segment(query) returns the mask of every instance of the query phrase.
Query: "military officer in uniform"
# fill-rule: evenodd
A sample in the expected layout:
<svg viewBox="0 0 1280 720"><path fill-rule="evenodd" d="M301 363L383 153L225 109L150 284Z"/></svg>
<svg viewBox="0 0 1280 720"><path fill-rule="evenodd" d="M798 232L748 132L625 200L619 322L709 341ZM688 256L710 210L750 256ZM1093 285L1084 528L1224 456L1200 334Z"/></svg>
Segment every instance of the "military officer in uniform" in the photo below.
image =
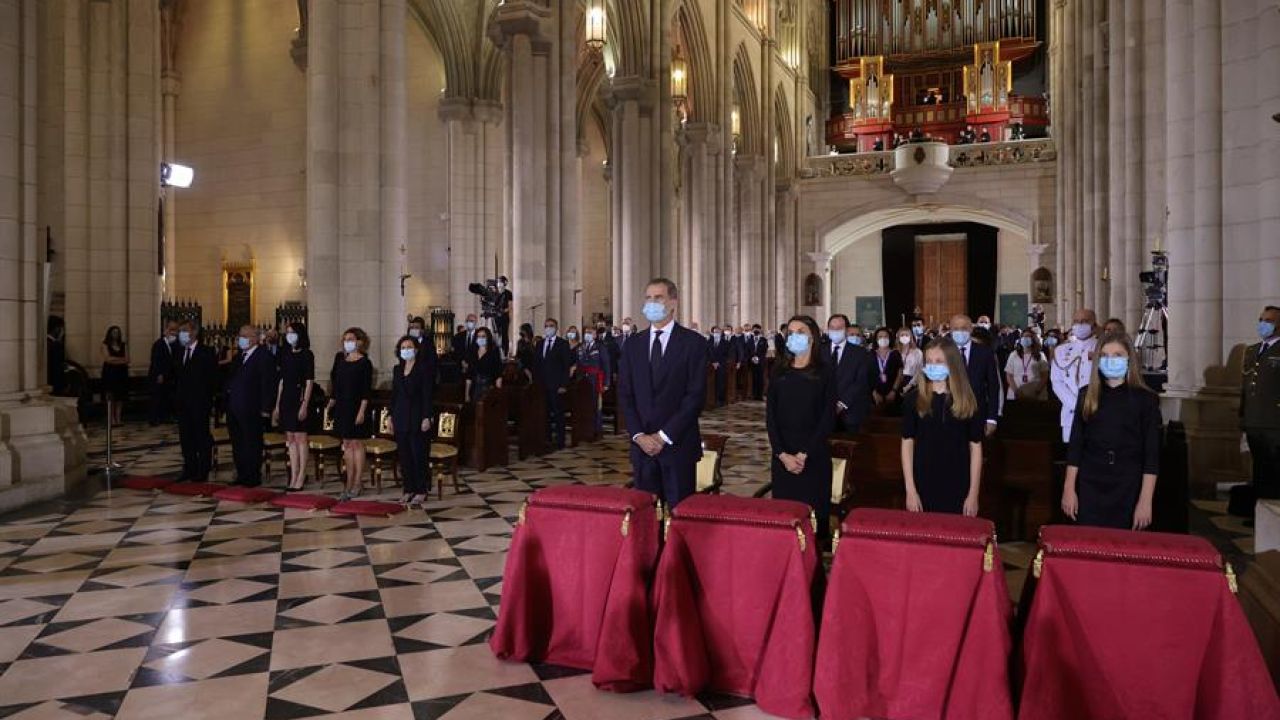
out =
<svg viewBox="0 0 1280 720"><path fill-rule="evenodd" d="M611 382L611 360L609 352L602 339L597 337L597 332L587 328L583 335L583 340L577 348L577 370L591 379L596 395L596 407L595 420L597 433L603 431L602 414L602 399Z"/></svg>
<svg viewBox="0 0 1280 720"><path fill-rule="evenodd" d="M1097 347L1097 317L1095 311L1081 308L1073 314L1072 341L1056 347L1051 365L1051 380L1053 389L1062 404L1060 419L1063 443L1069 443L1079 391L1089 383Z"/></svg>
<svg viewBox="0 0 1280 720"><path fill-rule="evenodd" d="M1238 501L1234 492L1229 510L1239 515L1252 515L1254 498L1273 499L1280 498L1280 306L1267 306L1259 317L1257 331L1261 341L1247 348L1244 356L1240 411L1241 423L1252 457L1252 491Z"/></svg>

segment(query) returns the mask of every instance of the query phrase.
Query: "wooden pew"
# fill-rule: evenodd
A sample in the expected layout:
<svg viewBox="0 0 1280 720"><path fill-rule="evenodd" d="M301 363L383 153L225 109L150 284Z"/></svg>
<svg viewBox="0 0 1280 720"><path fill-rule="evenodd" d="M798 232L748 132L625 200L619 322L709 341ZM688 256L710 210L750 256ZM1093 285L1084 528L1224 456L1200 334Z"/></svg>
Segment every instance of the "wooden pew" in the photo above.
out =
<svg viewBox="0 0 1280 720"><path fill-rule="evenodd" d="M998 530L1006 539L1032 539L1039 527L1056 519L1059 493L1054 491L1055 470L1052 439L1018 439L996 436L984 443L985 462L982 498L980 503L983 515L996 522Z"/></svg>
<svg viewBox="0 0 1280 720"><path fill-rule="evenodd" d="M504 388L490 387L477 402L464 404L462 415L464 434L462 449L462 464L467 467L482 471L495 466L505 466L508 461L506 422L507 414L507 392Z"/></svg>
<svg viewBox="0 0 1280 720"><path fill-rule="evenodd" d="M565 396L566 416L571 432L569 441L571 446L598 441L601 435L596 429L595 419L597 404L597 394L594 383L589 377L580 376L571 380Z"/></svg>
<svg viewBox="0 0 1280 720"><path fill-rule="evenodd" d="M548 422L545 395L542 385L536 383L512 388L510 396L515 400L511 404L518 406L519 421L517 423L518 458L522 460L526 458L545 455L550 451L548 440Z"/></svg>
<svg viewBox="0 0 1280 720"><path fill-rule="evenodd" d="M901 462L901 434L873 434L861 433L856 438L857 447L853 454L854 466L851 474L852 486L847 505L851 507L905 508L905 490Z"/></svg>
<svg viewBox="0 0 1280 720"><path fill-rule="evenodd" d="M703 412L709 412L717 408L716 389L716 370L708 365L706 371L706 390L704 394L704 399Z"/></svg>
<svg viewBox="0 0 1280 720"><path fill-rule="evenodd" d="M625 431L625 420L618 402L618 398L617 383L615 378L614 383L607 388L602 399L602 412L606 419L606 422L611 422L613 435L619 434Z"/></svg>

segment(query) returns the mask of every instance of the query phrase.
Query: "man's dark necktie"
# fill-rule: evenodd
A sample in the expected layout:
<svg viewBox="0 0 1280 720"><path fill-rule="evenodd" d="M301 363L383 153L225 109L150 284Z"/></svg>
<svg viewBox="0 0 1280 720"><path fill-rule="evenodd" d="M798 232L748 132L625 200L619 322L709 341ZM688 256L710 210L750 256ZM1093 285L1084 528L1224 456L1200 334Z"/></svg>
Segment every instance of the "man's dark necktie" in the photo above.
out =
<svg viewBox="0 0 1280 720"><path fill-rule="evenodd" d="M840 345L833 345L832 356L833 365L838 365L839 361L839 355Z"/></svg>
<svg viewBox="0 0 1280 720"><path fill-rule="evenodd" d="M650 364L651 382L657 383L656 381L663 354L661 337L664 330L655 330L650 355Z"/></svg>

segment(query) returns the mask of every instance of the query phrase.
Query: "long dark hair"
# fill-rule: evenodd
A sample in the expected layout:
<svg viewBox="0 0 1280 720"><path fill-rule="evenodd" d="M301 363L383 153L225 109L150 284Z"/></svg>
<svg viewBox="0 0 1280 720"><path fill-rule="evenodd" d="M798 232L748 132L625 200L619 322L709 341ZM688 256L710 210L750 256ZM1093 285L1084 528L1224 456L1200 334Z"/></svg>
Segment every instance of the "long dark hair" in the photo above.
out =
<svg viewBox="0 0 1280 720"><path fill-rule="evenodd" d="M795 315L783 326L784 330L793 322L799 322L805 325L809 331L812 339L809 351L810 357L810 363L804 368L800 369L801 372L815 373L820 372L826 360L823 353L819 352L819 342L821 334L816 321L809 315ZM784 350L777 364L775 374L780 374L794 367L795 356L788 350ZM783 345L785 349L786 344L784 339Z"/></svg>
<svg viewBox="0 0 1280 720"><path fill-rule="evenodd" d="M309 334L305 324L299 321L287 323L285 327L286 334L291 329L298 337L297 343L291 348L298 351L310 349Z"/></svg>
<svg viewBox="0 0 1280 720"><path fill-rule="evenodd" d="M121 328L117 325L112 325L107 329L103 340L103 344L113 348L118 347L123 348L125 345ZM114 344L112 338L114 332L117 338Z"/></svg>
<svg viewBox="0 0 1280 720"><path fill-rule="evenodd" d="M396 342L393 357L400 366L404 365L406 361L401 358L400 351L403 347L406 341L413 343L414 348L416 352L421 352L421 345L419 340L414 338L409 334L404 335ZM417 359L415 354L415 360Z"/></svg>

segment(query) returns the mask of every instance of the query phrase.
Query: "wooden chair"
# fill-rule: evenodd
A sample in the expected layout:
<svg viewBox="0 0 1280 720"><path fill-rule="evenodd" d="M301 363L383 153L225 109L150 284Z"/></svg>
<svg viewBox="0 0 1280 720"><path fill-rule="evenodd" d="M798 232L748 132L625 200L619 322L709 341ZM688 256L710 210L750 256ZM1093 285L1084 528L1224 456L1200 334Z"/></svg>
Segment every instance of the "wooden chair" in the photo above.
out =
<svg viewBox="0 0 1280 720"><path fill-rule="evenodd" d="M840 520L846 514L852 491L851 481L858 444L856 441L832 438L828 441L832 455L831 511Z"/></svg>
<svg viewBox="0 0 1280 720"><path fill-rule="evenodd" d="M329 462L333 463L338 475L342 476L342 460L341 441L332 435L324 434L308 435L308 448L312 458L314 479L323 486L325 481L326 467Z"/></svg>
<svg viewBox="0 0 1280 720"><path fill-rule="evenodd" d="M265 432L263 436L263 456L262 463L264 480L270 480L273 457L277 455L283 454L285 469L290 469L288 454L285 450L285 437L282 433L272 432Z"/></svg>
<svg viewBox="0 0 1280 720"><path fill-rule="evenodd" d="M210 431L213 439L212 465L216 467L219 462L220 448L230 445L229 431L226 426L216 426Z"/></svg>
<svg viewBox="0 0 1280 720"><path fill-rule="evenodd" d="M382 478L385 467L389 464L392 471L393 479L399 484L398 467L398 448L396 442L392 439L390 412L384 408L375 411L378 418L377 423L377 431L374 437L363 441L367 457L370 458L369 469L377 493L382 491Z"/></svg>
<svg viewBox="0 0 1280 720"><path fill-rule="evenodd" d="M702 439L703 455L696 468L696 493L720 494L723 481L721 467L728 436L715 434L703 434Z"/></svg>
<svg viewBox="0 0 1280 720"><path fill-rule="evenodd" d="M435 424L436 436L430 446L429 461L434 477L438 474L434 471L439 467L443 468L436 478L438 500L443 498L443 475L447 473L451 476L455 494L459 492L458 470L460 450L459 440L460 422L460 407L451 404L437 413Z"/></svg>

